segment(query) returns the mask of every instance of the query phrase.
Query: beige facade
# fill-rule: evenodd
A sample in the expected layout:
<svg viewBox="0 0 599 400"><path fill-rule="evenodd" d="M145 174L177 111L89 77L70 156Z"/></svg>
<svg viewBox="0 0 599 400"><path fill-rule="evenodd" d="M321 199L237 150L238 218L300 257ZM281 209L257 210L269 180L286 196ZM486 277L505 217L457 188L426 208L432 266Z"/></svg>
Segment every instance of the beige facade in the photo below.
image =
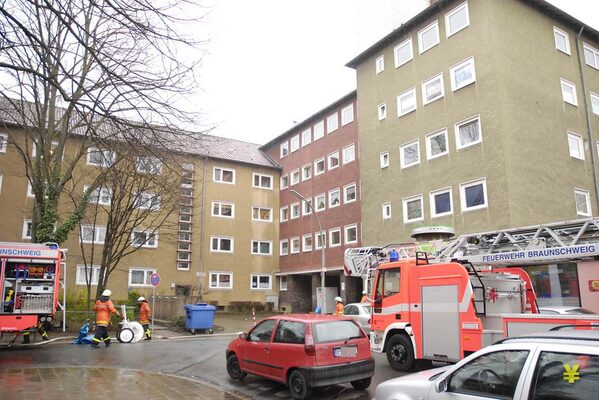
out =
<svg viewBox="0 0 599 400"><path fill-rule="evenodd" d="M599 115L591 109L591 93L599 91L599 66L581 54L581 68L576 40L582 24L543 1L492 0L446 1L440 0L347 64L357 70L358 111L362 192L363 244L372 245L410 241L412 229L432 225L450 225L460 234L580 218L597 213L597 195L593 172L593 157L597 161L597 136L599 132ZM579 43L594 53L599 47L599 33L586 26ZM568 91L571 86L575 94L575 102Z"/></svg>

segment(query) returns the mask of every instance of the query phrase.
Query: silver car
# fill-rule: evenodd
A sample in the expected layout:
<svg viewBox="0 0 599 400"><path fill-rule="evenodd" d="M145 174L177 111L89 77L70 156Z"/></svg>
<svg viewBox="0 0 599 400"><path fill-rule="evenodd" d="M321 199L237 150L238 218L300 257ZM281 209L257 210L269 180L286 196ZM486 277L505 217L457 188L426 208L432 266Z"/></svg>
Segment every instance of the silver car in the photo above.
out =
<svg viewBox="0 0 599 400"><path fill-rule="evenodd" d="M548 332L505 339L472 354L457 364L429 370L386 381L377 386L373 400L393 400L426 399L430 400L487 399L541 400L564 399L597 399L599 391L599 330L574 330Z"/></svg>
<svg viewBox="0 0 599 400"><path fill-rule="evenodd" d="M369 335L371 331L370 322L372 309L370 303L350 303L344 306L344 315L350 317L357 322L358 322L365 332Z"/></svg>

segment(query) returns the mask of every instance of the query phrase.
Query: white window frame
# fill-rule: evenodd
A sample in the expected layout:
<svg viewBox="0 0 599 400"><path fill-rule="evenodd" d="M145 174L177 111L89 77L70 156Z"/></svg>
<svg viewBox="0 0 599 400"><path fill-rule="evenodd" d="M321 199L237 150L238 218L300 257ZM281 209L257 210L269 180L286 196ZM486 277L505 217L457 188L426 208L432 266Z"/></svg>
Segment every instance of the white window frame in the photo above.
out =
<svg viewBox="0 0 599 400"><path fill-rule="evenodd" d="M356 160L356 153L355 144L351 144L346 146L342 148L342 156L343 160L342 161L343 165L345 165ZM351 155L350 157L350 153L347 152L351 150Z"/></svg>
<svg viewBox="0 0 599 400"><path fill-rule="evenodd" d="M329 134L339 129L339 119L338 112L335 112L335 113L327 117L326 121L327 129L327 134Z"/></svg>
<svg viewBox="0 0 599 400"><path fill-rule="evenodd" d="M136 194L136 197L134 201L134 207L138 209L156 211L160 210L161 206L161 196L155 193L147 192L141 192Z"/></svg>
<svg viewBox="0 0 599 400"><path fill-rule="evenodd" d="M412 38L410 37L397 45L393 48L395 67L396 69L407 63L413 59L413 51ZM409 52L410 54L408 58L404 60L400 60L399 57L399 50L407 46L409 48Z"/></svg>
<svg viewBox="0 0 599 400"><path fill-rule="evenodd" d="M341 192L339 188L331 189L328 193L328 207L329 209L339 207L341 204ZM335 206L333 203L333 198L336 194L337 199L337 203Z"/></svg>
<svg viewBox="0 0 599 400"><path fill-rule="evenodd" d="M100 225L86 224L82 224L80 228L79 239L80 243L88 244L92 244L103 245L105 241L106 231L106 226ZM81 231L84 229L93 230L92 234L93 236L92 240L84 240ZM98 238L103 240L96 240Z"/></svg>
<svg viewBox="0 0 599 400"><path fill-rule="evenodd" d="M314 245L314 240L313 235L310 233L302 236L302 252L309 252L313 251ZM307 239L310 239L310 243L308 245L307 243Z"/></svg>
<svg viewBox="0 0 599 400"><path fill-rule="evenodd" d="M390 160L389 157L389 152L387 151L385 151L380 153L380 168L383 169L389 167Z"/></svg>
<svg viewBox="0 0 599 400"><path fill-rule="evenodd" d="M112 201L113 194L112 189L103 187L97 188L90 194L88 202L92 204L106 205L110 205ZM90 185L84 185L84 193L89 189ZM108 201L104 201L102 200L108 197ZM29 197L29 192L28 195Z"/></svg>
<svg viewBox="0 0 599 400"><path fill-rule="evenodd" d="M23 220L22 239L25 240L31 240L32 238L32 220L30 219L25 219Z"/></svg>
<svg viewBox="0 0 599 400"><path fill-rule="evenodd" d="M251 240L250 247L250 251L252 255L269 256L271 256L273 251L272 246L272 241L266 240ZM264 253L260 252L261 246L263 244L268 244L268 253ZM258 252L254 252L254 244L258 244Z"/></svg>
<svg viewBox="0 0 599 400"><path fill-rule="evenodd" d="M320 139L324 137L325 131L324 124L324 120L323 120L313 125L313 142L315 142Z"/></svg>
<svg viewBox="0 0 599 400"><path fill-rule="evenodd" d="M403 92L397 96L397 112L398 118L408 114L417 110L417 100L416 89L417 88L413 87ZM402 111L403 102L413 97L413 105L412 107Z"/></svg>
<svg viewBox="0 0 599 400"><path fill-rule="evenodd" d="M352 103L341 109L341 126L345 126L353 122L354 120L354 104Z"/></svg>
<svg viewBox="0 0 599 400"><path fill-rule="evenodd" d="M150 280L151 275L158 271L154 268L132 267L130 267L128 274L128 287L152 287ZM134 271L142 271L144 274L144 283L140 284L136 283L132 283L132 275Z"/></svg>
<svg viewBox="0 0 599 400"><path fill-rule="evenodd" d="M450 187L443 188L429 192L430 210L431 218L444 217L442 216L452 215L454 210L453 201L452 188ZM449 193L449 206L450 210L446 212L438 213L436 211L436 204L435 200L437 196L445 193Z"/></svg>
<svg viewBox="0 0 599 400"><path fill-rule="evenodd" d="M317 176L325 173L326 169L326 165L325 158L323 157L314 161L314 176ZM320 171L319 172L318 165L320 163L322 163L322 170Z"/></svg>
<svg viewBox="0 0 599 400"><path fill-rule="evenodd" d="M571 55L570 45L569 41L569 37L568 33L554 26L553 25L554 39L555 45L557 50L562 52L568 55ZM560 36L564 39L566 47L565 49L560 48L558 41L558 36Z"/></svg>
<svg viewBox="0 0 599 400"><path fill-rule="evenodd" d="M76 267L76 285L87 285L86 279L87 271L91 271L90 281L90 285L97 286L99 281L99 274L101 267L100 265L95 265L87 266L84 264L78 264Z"/></svg>
<svg viewBox="0 0 599 400"><path fill-rule="evenodd" d="M234 237L212 235L210 238L210 252L215 253L223 253L230 254L234 253ZM230 242L230 246L231 250L222 250L222 241L225 240L229 240ZM214 238L218 240L217 245L217 249L213 248L214 240Z"/></svg>
<svg viewBox="0 0 599 400"><path fill-rule="evenodd" d="M591 68L599 69L599 50L591 46L584 42L583 41L583 45L584 51L583 49L585 59L585 63L589 66L593 67ZM587 52L591 53L593 57L593 64L590 64L588 59L587 56Z"/></svg>
<svg viewBox="0 0 599 400"><path fill-rule="evenodd" d="M293 153L299 150L300 148L300 136L301 135L297 134L290 138L290 153Z"/></svg>
<svg viewBox="0 0 599 400"><path fill-rule="evenodd" d="M289 177L286 173L285 175L281 176L280 181L280 188L281 190L286 189L289 185Z"/></svg>
<svg viewBox="0 0 599 400"><path fill-rule="evenodd" d="M217 166L213 166L213 182L218 183L234 185L236 180L236 170L234 169ZM223 176L224 171L233 173L232 174L232 181L230 182L222 180ZM217 170L221 171L220 172L220 179L217 179Z"/></svg>
<svg viewBox="0 0 599 400"><path fill-rule="evenodd" d="M324 193L322 193L315 196L314 197L314 203L313 205L316 212L321 212L325 210L326 210L326 205L327 201L326 194ZM318 207L318 199L321 198L322 198L323 202L322 200L323 207L321 208Z"/></svg>
<svg viewBox="0 0 599 400"><path fill-rule="evenodd" d="M419 54L422 54L427 51L439 44L440 40L439 27L438 20L436 20L418 32L418 36ZM425 48L423 41L423 35L427 33L432 30L434 29L436 33L436 41Z"/></svg>
<svg viewBox="0 0 599 400"><path fill-rule="evenodd" d="M346 245L349 244L353 244L358 243L358 228L357 224L349 224L351 225L346 225L344 228L344 242ZM351 230L354 230L355 228L356 236L355 234L356 238L355 240L348 240L349 236L351 236L347 233Z"/></svg>
<svg viewBox="0 0 599 400"><path fill-rule="evenodd" d="M384 55L381 55L377 57L375 61L375 72L377 75L384 71Z"/></svg>
<svg viewBox="0 0 599 400"><path fill-rule="evenodd" d="M320 250L327 247L327 238L326 231L319 231L314 233L314 249L316 250Z"/></svg>
<svg viewBox="0 0 599 400"><path fill-rule="evenodd" d="M295 237L290 238L290 243L289 245L290 249L290 254L299 254L301 250L301 241L299 236L295 236ZM294 243L296 243L297 241L297 248L295 248Z"/></svg>
<svg viewBox="0 0 599 400"><path fill-rule="evenodd" d="M212 201L211 208L211 215L214 217L233 219L235 218L235 203L222 201ZM224 215L222 214L222 210L223 206L230 206L231 208L231 216ZM215 214L214 210L215 206L218 206L219 214Z"/></svg>
<svg viewBox="0 0 599 400"><path fill-rule="evenodd" d="M489 203L487 192L486 178L479 179L463 183L460 184L460 193L461 211L465 212L488 208L488 201ZM475 186L479 185L482 184L483 192L485 201L484 204L479 205L470 207L467 208L466 189Z"/></svg>
<svg viewBox="0 0 599 400"><path fill-rule="evenodd" d="M446 38L447 38L468 27L470 24L468 5L468 2L466 1L445 14ZM466 16L466 25L461 26L454 30L451 29L450 18L454 15L465 9Z"/></svg>
<svg viewBox="0 0 599 400"><path fill-rule="evenodd" d="M567 133L568 141L568 145L569 153L570 157L578 159L583 160L585 159L584 146L584 141L581 135L568 131ZM575 141L577 146L578 154L573 154L572 149L571 141Z"/></svg>
<svg viewBox="0 0 599 400"><path fill-rule="evenodd" d="M456 146L457 150L460 150L482 143L483 139L482 126L480 115L477 115L464 120L459 122L454 125L455 133ZM460 134L459 128L464 125L468 124L474 121L477 120L478 124L479 136L477 140L464 144L462 144Z"/></svg>
<svg viewBox="0 0 599 400"><path fill-rule="evenodd" d="M572 83L562 78L560 78L560 86L561 88L563 101L569 104L576 106L578 106L576 88L575 84ZM570 99L566 98L566 92L564 91L564 87L566 87L572 90L572 94L573 98L570 102Z"/></svg>
<svg viewBox="0 0 599 400"><path fill-rule="evenodd" d="M157 231L149 230L143 230L133 229L131 236L131 246L135 246L143 248L158 248L158 236L159 236ZM145 234L146 238L143 244L139 245L135 244L136 234Z"/></svg>
<svg viewBox="0 0 599 400"><path fill-rule="evenodd" d="M339 167L341 164L341 160L339 152L339 150L327 155L327 164L328 170L332 170ZM333 165L331 161L335 159L337 160L337 165Z"/></svg>
<svg viewBox="0 0 599 400"><path fill-rule="evenodd" d="M6 153L7 151L8 138L8 134L2 133L0 133L0 153Z"/></svg>
<svg viewBox="0 0 599 400"><path fill-rule="evenodd" d="M283 239L281 240L280 241L280 256L285 256L289 254L289 240L287 239ZM288 246L283 246L286 244Z"/></svg>
<svg viewBox="0 0 599 400"><path fill-rule="evenodd" d="M341 228L338 227L336 228L329 229L329 239L328 237L329 243L329 248L340 247L343 243L341 235ZM338 233L338 241L336 244L333 240L333 235L334 233Z"/></svg>
<svg viewBox="0 0 599 400"><path fill-rule="evenodd" d="M286 274L281 276L279 276L279 290L282 291L287 291L288 289L288 283Z"/></svg>
<svg viewBox="0 0 599 400"><path fill-rule="evenodd" d="M476 82L476 71L475 66L474 57L471 57L462 61L455 65L450 68L450 75L451 85L452 91L456 91L463 88L468 86ZM457 83L455 77L455 72L464 67L470 66L472 75L470 79L461 83L459 87Z"/></svg>
<svg viewBox="0 0 599 400"><path fill-rule="evenodd" d="M289 154L289 142L287 141L280 143L280 157L281 159L287 157Z"/></svg>
<svg viewBox="0 0 599 400"><path fill-rule="evenodd" d="M303 165L301 171L301 177L302 181L306 181L312 178L312 171L313 167L311 163L308 163L310 164Z"/></svg>
<svg viewBox="0 0 599 400"><path fill-rule="evenodd" d="M281 222L285 222L289 220L289 208L288 206L284 206L280 208L280 220Z"/></svg>
<svg viewBox="0 0 599 400"><path fill-rule="evenodd" d="M143 174L156 175L161 174L162 172L163 163L159 158L151 156L141 156L136 158L136 171Z"/></svg>
<svg viewBox="0 0 599 400"><path fill-rule="evenodd" d="M591 101L591 105L592 111L595 115L599 115L599 94L598 94L591 92L590 93Z"/></svg>
<svg viewBox="0 0 599 400"><path fill-rule="evenodd" d="M233 289L234 276L233 272L217 271L209 271L209 289L220 290L229 290ZM221 276L228 276L229 286L221 286L220 281ZM216 285L213 285L212 278L214 275L217 277L216 281Z"/></svg>
<svg viewBox="0 0 599 400"><path fill-rule="evenodd" d="M109 167L113 165L115 161L116 157L115 152L108 150L101 150L96 147L90 147L87 151L86 164L88 165L100 167ZM90 153L94 152L102 154L102 163L98 164L90 161Z"/></svg>
<svg viewBox="0 0 599 400"><path fill-rule="evenodd" d="M592 216L592 210L590 200L590 195L589 191L577 188L574 189L575 194L575 203L576 211L577 215L587 217ZM586 212L580 211L578 208L578 203L576 200L576 196L580 195L584 196L585 201L585 205L587 210Z"/></svg>
<svg viewBox="0 0 599 400"><path fill-rule="evenodd" d="M381 121L386 119L387 117L387 106L385 101L377 106L377 110L378 120Z"/></svg>
<svg viewBox="0 0 599 400"><path fill-rule="evenodd" d="M440 73L422 82L421 90L422 92L422 100L424 106L435 101L443 98L445 93L444 90L444 84L443 73ZM428 99L427 92L427 86L437 81L440 81L441 93L435 97Z"/></svg>
<svg viewBox="0 0 599 400"><path fill-rule="evenodd" d="M292 171L289 173L290 180L289 182L290 186L293 186L300 183L300 177L301 179L300 171L301 170L297 169Z"/></svg>
<svg viewBox="0 0 599 400"><path fill-rule="evenodd" d="M309 126L308 128L302 131L301 135L302 143L302 147L304 147L310 144L312 140L312 134L311 129Z"/></svg>
<svg viewBox="0 0 599 400"><path fill-rule="evenodd" d="M272 290L272 275L269 274L251 273L250 280L250 290L254 290L267 291ZM260 278L268 278L268 287L260 287ZM254 281L256 277L256 283L254 288Z"/></svg>
<svg viewBox="0 0 599 400"><path fill-rule="evenodd" d="M390 202L385 202L387 203L383 203L381 207L382 215L382 219L385 220L390 220L392 217L392 207Z"/></svg>
<svg viewBox="0 0 599 400"><path fill-rule="evenodd" d="M273 175L264 174L258 173L253 173L252 176L252 186L255 188L270 190L274 189L273 188ZM269 185L267 186L263 186L263 182L264 178L268 179L269 183ZM259 179L259 184L257 187L255 184L256 177L260 178Z"/></svg>
<svg viewBox="0 0 599 400"><path fill-rule="evenodd" d="M302 205L302 215L305 216L312 214L312 207L311 209L312 201L313 201L312 198L307 198L305 202L304 200L301 201Z"/></svg>
<svg viewBox="0 0 599 400"><path fill-rule="evenodd" d="M420 195L411 196L407 198L402 199L403 209L403 215L404 223L411 223L425 220L424 219L424 207L423 194L418 194ZM414 201L419 201L420 205L421 215L418 217L410 219L408 215L408 204Z"/></svg>
<svg viewBox="0 0 599 400"><path fill-rule="evenodd" d="M297 219L301 217L301 211L300 202L295 202L297 203L292 203L290 206L290 220ZM297 210L297 213L295 213L295 210Z"/></svg>
<svg viewBox="0 0 599 400"><path fill-rule="evenodd" d="M352 203L357 201L357 187L356 182L345 185L343 188L343 194L344 204L347 204ZM348 190L351 188L355 189L354 190L354 198L349 200L348 199Z"/></svg>
<svg viewBox="0 0 599 400"><path fill-rule="evenodd" d="M448 155L449 154L449 150L448 133L446 128L429 134L425 138L426 144L426 148L427 160L431 160L437 158ZM445 140L446 150L437 154L432 155L432 150L431 139L438 136L444 136Z"/></svg>
<svg viewBox="0 0 599 400"><path fill-rule="evenodd" d="M253 221L264 222L273 222L273 210L271 207L253 206L252 207L252 219ZM261 214L262 214L261 210L267 210L268 212L269 217L268 219L264 219L260 218ZM255 218L254 213L256 211L258 211L259 218Z"/></svg>
<svg viewBox="0 0 599 400"><path fill-rule="evenodd" d="M402 144L400 147L400 161L401 169L409 168L409 167L420 164L420 152L419 139L415 139L407 143ZM405 150L410 147L413 147L415 144L416 150L417 160L411 163L407 163L405 154Z"/></svg>

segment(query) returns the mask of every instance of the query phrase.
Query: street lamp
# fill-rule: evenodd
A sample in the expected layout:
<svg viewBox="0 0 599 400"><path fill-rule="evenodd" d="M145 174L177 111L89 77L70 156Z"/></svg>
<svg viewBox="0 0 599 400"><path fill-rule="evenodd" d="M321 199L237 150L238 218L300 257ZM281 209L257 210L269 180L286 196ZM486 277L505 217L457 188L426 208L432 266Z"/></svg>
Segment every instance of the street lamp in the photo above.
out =
<svg viewBox="0 0 599 400"><path fill-rule="evenodd" d="M324 309L326 297L325 290L325 239L320 220L317 214L310 201L308 201L305 197L295 190L291 189L288 191L293 194L308 204L308 205L316 219L319 229L319 236L320 234L322 239L321 242L321 286L322 296L321 313L324 313Z"/></svg>

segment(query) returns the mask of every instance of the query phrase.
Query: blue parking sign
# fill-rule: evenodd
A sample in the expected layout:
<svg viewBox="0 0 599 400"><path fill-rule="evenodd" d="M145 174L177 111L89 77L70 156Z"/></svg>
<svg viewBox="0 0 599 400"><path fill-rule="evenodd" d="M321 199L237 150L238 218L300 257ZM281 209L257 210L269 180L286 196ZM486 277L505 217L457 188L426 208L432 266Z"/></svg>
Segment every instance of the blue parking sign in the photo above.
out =
<svg viewBox="0 0 599 400"><path fill-rule="evenodd" d="M159 286L160 282L160 277L158 273L153 273L150 277L150 281L151 285L155 287Z"/></svg>

